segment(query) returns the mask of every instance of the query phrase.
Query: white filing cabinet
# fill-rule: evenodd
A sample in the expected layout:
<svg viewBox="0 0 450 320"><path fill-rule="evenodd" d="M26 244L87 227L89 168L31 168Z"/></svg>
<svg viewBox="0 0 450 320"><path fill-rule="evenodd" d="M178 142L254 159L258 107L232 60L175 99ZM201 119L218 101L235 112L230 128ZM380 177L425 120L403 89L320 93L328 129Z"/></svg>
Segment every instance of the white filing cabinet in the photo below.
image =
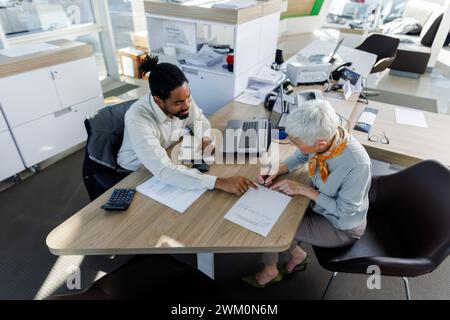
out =
<svg viewBox="0 0 450 320"><path fill-rule="evenodd" d="M0 103L24 160L26 167L31 167L47 159L80 143L86 139L86 135L83 121L89 114L94 113L103 106L103 100L101 87L98 78L95 60L93 56L89 57L25 72L6 77L0 79Z"/></svg>
<svg viewBox="0 0 450 320"><path fill-rule="evenodd" d="M13 128L13 132L28 168L61 152L86 140L86 132L84 126L84 120L91 114L95 113L103 103L102 97L97 97L57 113L50 114L39 119L17 127Z"/></svg>
<svg viewBox="0 0 450 320"><path fill-rule="evenodd" d="M281 6L281 1L275 0L257 2L256 6L237 10L220 9L211 7L211 3L193 4L179 4L156 0L144 0L147 20L149 49L153 53L157 54L161 60L180 64L188 79L193 97L199 106L207 116L211 115L243 92L247 86L249 77L256 74L264 65L269 65L274 62L277 45ZM224 60L210 67L186 64L186 58L192 56L204 43L229 46L233 50L234 60L234 68L232 72L225 69L227 54L222 55Z"/></svg>
<svg viewBox="0 0 450 320"><path fill-rule="evenodd" d="M0 111L0 181L15 175L25 169L15 144L5 121Z"/></svg>

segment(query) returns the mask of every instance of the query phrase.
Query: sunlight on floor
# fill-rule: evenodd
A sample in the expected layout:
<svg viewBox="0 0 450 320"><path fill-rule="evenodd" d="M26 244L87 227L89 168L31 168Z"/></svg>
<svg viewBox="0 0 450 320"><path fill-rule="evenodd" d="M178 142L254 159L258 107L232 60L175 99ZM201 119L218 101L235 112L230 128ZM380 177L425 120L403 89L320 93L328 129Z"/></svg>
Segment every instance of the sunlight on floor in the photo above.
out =
<svg viewBox="0 0 450 320"><path fill-rule="evenodd" d="M61 256L57 260L48 274L47 277L41 286L41 287L34 298L34 300L41 300L46 298L52 295L57 289L66 284L68 277L71 275L73 268L79 268L82 262L83 262L84 256L72 256L70 260L70 264L67 263L68 260L67 257ZM61 270L64 270L67 277L62 277Z"/></svg>

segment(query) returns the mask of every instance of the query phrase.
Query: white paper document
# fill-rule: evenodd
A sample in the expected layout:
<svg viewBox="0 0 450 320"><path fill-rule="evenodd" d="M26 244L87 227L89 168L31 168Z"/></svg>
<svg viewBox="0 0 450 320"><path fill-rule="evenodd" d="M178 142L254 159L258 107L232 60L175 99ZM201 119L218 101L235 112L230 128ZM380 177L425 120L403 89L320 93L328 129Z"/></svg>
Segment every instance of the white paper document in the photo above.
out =
<svg viewBox="0 0 450 320"><path fill-rule="evenodd" d="M0 49L0 54L9 57L18 57L31 54L48 51L54 50L60 47L58 46L46 43L39 43L37 44L28 44L1 50Z"/></svg>
<svg viewBox="0 0 450 320"><path fill-rule="evenodd" d="M247 91L237 97L234 101L249 105L256 106L260 105L264 100Z"/></svg>
<svg viewBox="0 0 450 320"><path fill-rule="evenodd" d="M278 86L284 80L284 76L281 72L273 70L267 66L263 66L256 75L249 77L247 87L241 95L234 100L246 104L247 104L256 106L263 102L268 94Z"/></svg>
<svg viewBox="0 0 450 320"><path fill-rule="evenodd" d="M423 112L414 110L399 108L395 108L395 115L397 123L401 124L408 125L425 128L428 128L428 126Z"/></svg>
<svg viewBox="0 0 450 320"><path fill-rule="evenodd" d="M166 184L161 182L157 177L153 177L141 185L137 186L136 190L140 193L172 209L180 213L184 213L207 189L195 190L188 190Z"/></svg>
<svg viewBox="0 0 450 320"><path fill-rule="evenodd" d="M269 233L291 200L291 197L264 187L259 187L259 190L250 189L241 198L230 210L225 216L226 219L260 235L266 237Z"/></svg>
<svg viewBox="0 0 450 320"><path fill-rule="evenodd" d="M198 53L190 57L185 59L186 63L197 66L206 67L211 67L223 61L224 61L225 57L224 55L216 53L212 48L207 45L203 45L203 46Z"/></svg>

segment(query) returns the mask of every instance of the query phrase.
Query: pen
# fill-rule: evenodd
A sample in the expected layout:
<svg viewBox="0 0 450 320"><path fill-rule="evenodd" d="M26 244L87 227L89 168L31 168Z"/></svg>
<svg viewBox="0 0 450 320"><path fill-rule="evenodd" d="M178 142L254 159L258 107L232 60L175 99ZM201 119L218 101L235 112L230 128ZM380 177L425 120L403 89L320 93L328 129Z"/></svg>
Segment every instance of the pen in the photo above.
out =
<svg viewBox="0 0 450 320"><path fill-rule="evenodd" d="M270 172L272 168L272 164L270 162L269 168L267 173L269 174L263 176L264 181L264 185L266 184L266 180L270 177Z"/></svg>

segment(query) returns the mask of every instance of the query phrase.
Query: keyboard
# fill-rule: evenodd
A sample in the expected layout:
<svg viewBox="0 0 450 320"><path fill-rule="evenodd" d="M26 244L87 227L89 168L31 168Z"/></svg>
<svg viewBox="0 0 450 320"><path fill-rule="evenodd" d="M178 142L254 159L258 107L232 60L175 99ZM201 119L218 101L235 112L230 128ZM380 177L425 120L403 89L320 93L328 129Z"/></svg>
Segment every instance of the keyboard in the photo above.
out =
<svg viewBox="0 0 450 320"><path fill-rule="evenodd" d="M240 136L240 138L238 144L238 148L241 149L252 149L257 148L257 143L258 125L259 123L255 121L251 121L249 122L244 122L242 126L243 133ZM250 130L254 131L252 132L247 133Z"/></svg>
<svg viewBox="0 0 450 320"><path fill-rule="evenodd" d="M255 130L259 129L258 128L258 122L254 121L250 121L252 122L244 122L243 125L243 131L245 132L252 129Z"/></svg>

